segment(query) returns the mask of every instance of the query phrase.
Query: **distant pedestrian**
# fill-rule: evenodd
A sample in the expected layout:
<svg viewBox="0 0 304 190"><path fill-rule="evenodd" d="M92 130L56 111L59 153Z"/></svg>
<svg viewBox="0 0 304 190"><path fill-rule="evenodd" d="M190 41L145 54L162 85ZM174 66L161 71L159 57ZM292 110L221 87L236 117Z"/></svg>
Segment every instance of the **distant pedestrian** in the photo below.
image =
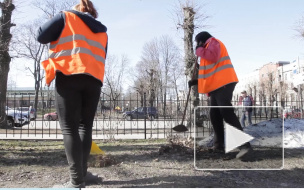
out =
<svg viewBox="0 0 304 190"><path fill-rule="evenodd" d="M70 174L70 181L62 187L69 188L84 188L86 182L97 176L87 172L87 165L92 143L92 126L100 95L104 77L108 38L107 33L107 29L103 24L96 20L97 16L97 12L90 0L81 0L79 4L75 5L72 10L61 12L49 21L39 28L37 40L44 45L50 42L49 59L42 62L46 75L46 82L48 86L56 76L56 81L55 85L56 91L56 107L62 132L66 155L68 161ZM54 186L59 188L60 186Z"/></svg>
<svg viewBox="0 0 304 190"><path fill-rule="evenodd" d="M251 121L252 116L252 112L253 110L251 106L253 106L253 100L251 96L247 95L247 93L245 90L241 92L242 98L243 96L242 101L242 107L243 105L242 111L241 124L244 129L246 127L245 123L246 117L248 120L248 124L251 125L252 125L252 119Z"/></svg>
<svg viewBox="0 0 304 190"><path fill-rule="evenodd" d="M195 40L197 44L196 50L196 54L200 59L199 74L198 79L196 79L189 81L189 86L198 85L198 93L205 93L209 95L211 100L211 106L217 106L210 109L210 117L212 126L214 130L214 145L213 150L223 152L224 150L224 121L234 127L242 131L243 130L239 120L234 112L231 102L234 89L238 81L238 79L227 50L224 44L219 40L210 35L208 32L204 31L195 36ZM252 150L250 143L247 143L239 147L241 151L236 155L237 159L242 157Z"/></svg>

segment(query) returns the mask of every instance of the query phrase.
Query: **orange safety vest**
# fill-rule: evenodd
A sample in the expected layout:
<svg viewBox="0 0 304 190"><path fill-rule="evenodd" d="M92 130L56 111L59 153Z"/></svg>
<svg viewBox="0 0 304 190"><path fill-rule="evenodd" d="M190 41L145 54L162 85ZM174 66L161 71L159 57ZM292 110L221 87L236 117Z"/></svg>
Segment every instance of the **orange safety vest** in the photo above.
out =
<svg viewBox="0 0 304 190"><path fill-rule="evenodd" d="M238 82L238 79L232 64L226 48L222 42L214 38L211 40L217 40L220 44L220 51L221 49L220 58L216 63L214 63L203 58L201 58L199 71L198 82L198 92L201 93L209 93L225 85L230 84L228 83ZM209 42L206 47L208 47L210 43L211 42Z"/></svg>
<svg viewBox="0 0 304 190"><path fill-rule="evenodd" d="M93 33L90 29L76 14L69 12L64 12L65 18L65 25L63 30L58 40L50 43L49 55L49 59L44 61L41 63L45 70L46 74L46 83L48 87L55 77L57 71L59 71L66 75L81 74L86 74L90 75L103 82L104 76L106 53L106 49L108 38L107 33Z"/></svg>

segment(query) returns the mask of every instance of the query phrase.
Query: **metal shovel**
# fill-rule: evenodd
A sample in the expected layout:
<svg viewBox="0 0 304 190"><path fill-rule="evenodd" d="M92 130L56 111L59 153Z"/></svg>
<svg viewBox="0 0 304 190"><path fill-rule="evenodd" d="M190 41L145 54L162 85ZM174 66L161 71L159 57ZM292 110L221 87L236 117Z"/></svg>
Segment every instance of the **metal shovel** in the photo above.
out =
<svg viewBox="0 0 304 190"><path fill-rule="evenodd" d="M188 93L185 107L182 120L181 124L174 127L173 130L177 132L184 132L188 131L188 128L184 125L183 124L185 117L188 104L191 90L191 89L190 87ZM195 75L196 69L196 65L198 61L198 57L196 57L196 64L195 62L192 76L192 80L193 80Z"/></svg>

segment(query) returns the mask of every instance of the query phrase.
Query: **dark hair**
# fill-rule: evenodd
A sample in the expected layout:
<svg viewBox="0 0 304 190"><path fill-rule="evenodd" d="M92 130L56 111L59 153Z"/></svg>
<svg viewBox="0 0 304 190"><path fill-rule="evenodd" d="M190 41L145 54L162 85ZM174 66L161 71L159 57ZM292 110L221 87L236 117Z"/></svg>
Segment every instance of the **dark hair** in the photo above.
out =
<svg viewBox="0 0 304 190"><path fill-rule="evenodd" d="M205 43L208 39L212 37L213 36L208 33L209 32L204 31L202 32L200 32L200 33L196 35L195 40L197 43L202 42L204 45Z"/></svg>
<svg viewBox="0 0 304 190"><path fill-rule="evenodd" d="M87 12L91 14L94 18L97 18L98 16L98 14L93 4L90 0L80 0L80 3L75 6L76 10L82 12Z"/></svg>

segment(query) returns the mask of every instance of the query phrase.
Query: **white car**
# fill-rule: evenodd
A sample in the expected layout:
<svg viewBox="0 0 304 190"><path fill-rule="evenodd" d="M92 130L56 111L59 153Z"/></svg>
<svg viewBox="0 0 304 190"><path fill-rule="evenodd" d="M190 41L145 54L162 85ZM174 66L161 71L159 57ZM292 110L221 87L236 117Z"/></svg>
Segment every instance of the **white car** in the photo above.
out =
<svg viewBox="0 0 304 190"><path fill-rule="evenodd" d="M28 117L28 113L23 113L17 110L12 109L6 106L5 109L6 109L7 121L8 126L11 128L15 126L18 127L20 127L28 123L29 121Z"/></svg>
<svg viewBox="0 0 304 190"><path fill-rule="evenodd" d="M26 114L27 114L29 119L31 120L35 120L36 118L36 112L34 108L33 109L31 105L30 107L17 107L16 109L22 113L23 115Z"/></svg>

